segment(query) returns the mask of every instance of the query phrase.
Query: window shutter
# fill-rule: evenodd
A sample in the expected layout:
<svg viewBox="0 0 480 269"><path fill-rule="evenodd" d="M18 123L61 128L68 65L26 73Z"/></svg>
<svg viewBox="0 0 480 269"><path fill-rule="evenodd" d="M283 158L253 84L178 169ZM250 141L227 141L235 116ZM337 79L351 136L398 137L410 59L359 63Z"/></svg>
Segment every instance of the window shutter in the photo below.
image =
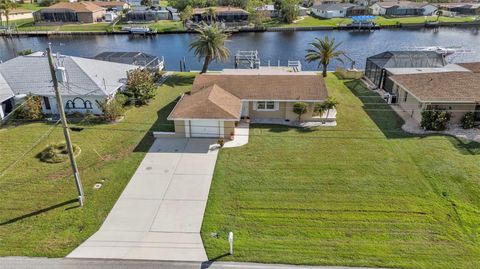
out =
<svg viewBox="0 0 480 269"><path fill-rule="evenodd" d="M275 102L274 105L274 110L279 110L279 102Z"/></svg>

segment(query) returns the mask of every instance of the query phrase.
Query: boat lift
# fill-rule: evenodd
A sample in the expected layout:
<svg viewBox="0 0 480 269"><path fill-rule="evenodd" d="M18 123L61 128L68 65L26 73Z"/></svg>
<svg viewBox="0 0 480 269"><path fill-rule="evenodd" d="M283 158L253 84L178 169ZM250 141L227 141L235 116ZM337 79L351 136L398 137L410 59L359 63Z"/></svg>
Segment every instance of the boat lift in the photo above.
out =
<svg viewBox="0 0 480 269"><path fill-rule="evenodd" d="M258 57L258 51L256 50L254 51L237 51L237 52L234 57L235 61L235 68L241 68L246 66L251 69L256 69L260 68L260 60Z"/></svg>

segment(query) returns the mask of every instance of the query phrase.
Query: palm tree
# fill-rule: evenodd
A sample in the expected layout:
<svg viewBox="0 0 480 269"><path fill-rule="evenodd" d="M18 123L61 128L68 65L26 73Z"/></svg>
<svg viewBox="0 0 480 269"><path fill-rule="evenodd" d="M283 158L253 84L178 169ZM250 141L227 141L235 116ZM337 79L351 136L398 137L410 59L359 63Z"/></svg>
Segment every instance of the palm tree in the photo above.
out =
<svg viewBox="0 0 480 269"><path fill-rule="evenodd" d="M321 103L316 104L313 110L321 116L324 114L322 113L328 112L323 120L324 123L329 116L330 110L334 109L339 103L336 99L332 97L328 97L327 100Z"/></svg>
<svg viewBox="0 0 480 269"><path fill-rule="evenodd" d="M225 62L230 57L230 53L229 49L225 47L225 43L227 40L229 35L224 32L220 27L218 23L215 23L211 25L207 25L206 23L202 23L198 29L196 30L199 35L190 45L189 48L194 51L195 56L200 58L204 58L204 62L201 73L207 72L209 64L214 60L216 61L220 60Z"/></svg>
<svg viewBox="0 0 480 269"><path fill-rule="evenodd" d="M212 24L216 19L217 15L216 11L214 7L209 7L206 12L206 15L210 24Z"/></svg>
<svg viewBox="0 0 480 269"><path fill-rule="evenodd" d="M10 12L14 7L15 9L15 3L9 0L0 0L0 18L3 13L4 17L5 15L7 27L9 24L9 20Z"/></svg>
<svg viewBox="0 0 480 269"><path fill-rule="evenodd" d="M329 64L331 60L335 59L343 63L343 60L339 58L345 52L337 49L343 42L335 43L335 37L330 40L328 36L325 36L323 40L319 38L315 38L315 41L309 44L314 47L307 50L307 54L305 57L306 61L310 63L311 62L318 61L318 68L323 65L323 70L322 74L325 78L327 75L327 69Z"/></svg>
<svg viewBox="0 0 480 269"><path fill-rule="evenodd" d="M181 21L182 19L183 25L185 27L187 23L193 16L193 8L189 5L187 5L181 13L180 16Z"/></svg>
<svg viewBox="0 0 480 269"><path fill-rule="evenodd" d="M439 9L439 11L438 9L436 13L437 17L436 21L438 22L440 18L440 16L444 15L443 14L443 11Z"/></svg>

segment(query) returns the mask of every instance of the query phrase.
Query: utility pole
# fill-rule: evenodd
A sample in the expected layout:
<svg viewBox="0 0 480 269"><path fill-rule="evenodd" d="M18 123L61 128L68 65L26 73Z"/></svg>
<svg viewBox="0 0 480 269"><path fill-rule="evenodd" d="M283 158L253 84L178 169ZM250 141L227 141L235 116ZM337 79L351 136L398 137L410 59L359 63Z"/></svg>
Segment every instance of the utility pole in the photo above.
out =
<svg viewBox="0 0 480 269"><path fill-rule="evenodd" d="M79 197L78 196L80 206L83 206L85 198L76 162L71 141L66 118L64 110L63 103L58 86L58 82L56 74L56 68L52 54L50 44L47 50L50 71L52 79L56 97L58 110L60 115L62 125L70 161Z"/></svg>

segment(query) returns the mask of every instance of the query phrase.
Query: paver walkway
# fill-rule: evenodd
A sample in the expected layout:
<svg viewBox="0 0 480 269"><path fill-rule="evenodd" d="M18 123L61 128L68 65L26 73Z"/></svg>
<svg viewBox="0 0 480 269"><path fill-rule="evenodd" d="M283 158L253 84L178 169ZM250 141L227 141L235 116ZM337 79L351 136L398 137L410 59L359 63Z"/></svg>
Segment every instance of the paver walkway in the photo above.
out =
<svg viewBox="0 0 480 269"><path fill-rule="evenodd" d="M77 258L98 258L160 260L193 261L206 261L207 258L200 235L200 231L218 151L214 145L216 140L207 139L157 138L98 232L91 237L66 257Z"/></svg>

